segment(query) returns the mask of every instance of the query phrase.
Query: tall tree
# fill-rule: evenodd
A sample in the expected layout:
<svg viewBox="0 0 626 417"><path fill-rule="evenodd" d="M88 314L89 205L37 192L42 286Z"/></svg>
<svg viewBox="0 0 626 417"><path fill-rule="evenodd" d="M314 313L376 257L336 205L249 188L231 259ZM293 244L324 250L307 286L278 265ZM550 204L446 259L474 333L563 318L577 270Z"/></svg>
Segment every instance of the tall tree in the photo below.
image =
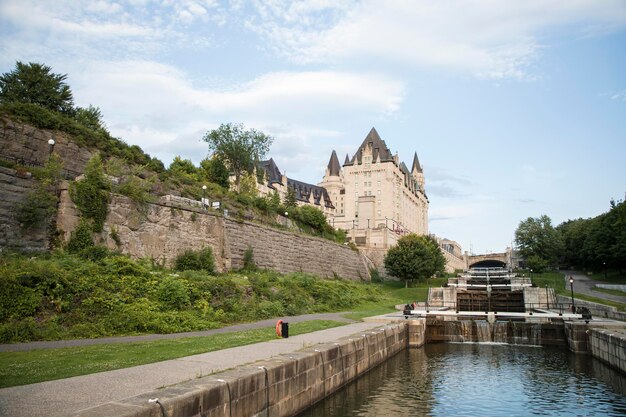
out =
<svg viewBox="0 0 626 417"><path fill-rule="evenodd" d="M528 218L520 223L515 232L515 241L522 256L534 265L536 269L543 269L548 266L556 266L562 251L562 247L561 236L551 224L551 220L547 215L543 215L537 218Z"/></svg>
<svg viewBox="0 0 626 417"><path fill-rule="evenodd" d="M228 189L229 185L229 175L228 170L221 160L215 157L211 158L206 158L200 162L200 167L203 177L207 180Z"/></svg>
<svg viewBox="0 0 626 417"><path fill-rule="evenodd" d="M255 163L264 157L267 153L273 141L272 137L265 134L254 129L245 129L243 124L237 124L230 123L226 124L222 124L219 128L206 133L203 139L208 144L209 150L227 166L235 176L235 182L238 190L241 177L244 173L251 173L254 171Z"/></svg>
<svg viewBox="0 0 626 417"><path fill-rule="evenodd" d="M74 112L73 101L73 96L69 87L65 82L67 75L52 73L51 67L36 63L31 63L25 64L17 60L16 67L13 71L0 75L0 100L3 102L16 102L36 104L51 110L57 111L70 114Z"/></svg>
<svg viewBox="0 0 626 417"><path fill-rule="evenodd" d="M399 239L397 245L389 249L385 257L384 262L385 267L390 274L404 280L406 285L409 280L418 279L427 279L436 274L444 273L445 267L445 258L441 252L437 243L431 238L427 236L419 236L415 234L408 234Z"/></svg>

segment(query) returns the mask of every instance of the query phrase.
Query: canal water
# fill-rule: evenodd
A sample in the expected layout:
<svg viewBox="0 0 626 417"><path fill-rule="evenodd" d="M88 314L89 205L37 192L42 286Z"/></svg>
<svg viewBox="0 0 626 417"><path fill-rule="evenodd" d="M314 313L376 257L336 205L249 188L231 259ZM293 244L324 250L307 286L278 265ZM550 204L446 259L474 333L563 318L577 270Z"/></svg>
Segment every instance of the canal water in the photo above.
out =
<svg viewBox="0 0 626 417"><path fill-rule="evenodd" d="M420 416L626 416L626 377L589 356L575 355L565 349L497 344L456 343L429 344L422 348L405 350L303 413L298 417L395 416L409 417Z"/></svg>

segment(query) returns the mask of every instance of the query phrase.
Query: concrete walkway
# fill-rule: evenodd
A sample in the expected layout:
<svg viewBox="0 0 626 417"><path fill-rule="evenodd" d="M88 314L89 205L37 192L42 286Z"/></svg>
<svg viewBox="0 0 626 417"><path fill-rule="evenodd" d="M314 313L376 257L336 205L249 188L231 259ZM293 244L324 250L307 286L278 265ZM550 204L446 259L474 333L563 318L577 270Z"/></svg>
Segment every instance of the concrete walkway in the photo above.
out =
<svg viewBox="0 0 626 417"><path fill-rule="evenodd" d="M596 291L594 288L597 283L603 283L603 282L594 280L579 272L575 271L562 271L565 275L565 285L568 292L571 289L569 281L570 275L574 280L573 287L574 293L578 293L595 297L601 299L614 301L624 303L626 304L626 296L623 296L605 293L600 291Z"/></svg>
<svg viewBox="0 0 626 417"><path fill-rule="evenodd" d="M108 337L95 339L82 339L51 341L44 341L10 344L0 344L0 352L19 351L28 351L38 349L48 349L78 346L84 346L102 344L110 344L140 342L159 340L207 336L215 334L227 333L262 328L273 327L279 319L275 318L256 322L238 324L217 329L202 331L167 334L154 334L135 336ZM337 313L318 313L295 316L281 317L282 320L289 323L297 323L314 320L329 320L348 323L353 323L355 321L342 316L348 313L341 312Z"/></svg>
<svg viewBox="0 0 626 417"><path fill-rule="evenodd" d="M366 331L382 325L376 322L360 322L297 336L212 352L166 361L123 369L22 386L0 389L0 416L25 417L57 417L71 415L77 411L105 403L131 397L202 376L221 371L281 354L290 353L315 344L330 342L349 335Z"/></svg>

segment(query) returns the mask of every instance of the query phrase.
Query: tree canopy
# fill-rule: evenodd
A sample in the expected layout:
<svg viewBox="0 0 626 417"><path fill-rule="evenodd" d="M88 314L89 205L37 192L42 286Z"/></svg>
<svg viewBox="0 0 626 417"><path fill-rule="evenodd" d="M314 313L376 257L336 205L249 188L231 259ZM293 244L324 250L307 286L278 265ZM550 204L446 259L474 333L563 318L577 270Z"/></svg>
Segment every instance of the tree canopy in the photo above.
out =
<svg viewBox="0 0 626 417"><path fill-rule="evenodd" d="M0 100L3 102L16 102L36 104L51 110L70 114L74 112L73 95L69 86L66 84L67 74L53 74L51 67L42 64L34 63L25 64L17 60L16 67L13 71L0 75Z"/></svg>
<svg viewBox="0 0 626 417"><path fill-rule="evenodd" d="M552 225L551 220L547 215L543 215L537 218L530 217L525 220L521 221L515 232L515 241L518 247L519 252L525 258L527 266L538 271L557 266L562 250L561 236Z"/></svg>
<svg viewBox="0 0 626 417"><path fill-rule="evenodd" d="M611 201L609 211L593 218L569 220L559 225L556 229L562 237L564 249L563 254L563 262L569 266L583 266L593 268L616 268L622 270L626 267L626 201Z"/></svg>
<svg viewBox="0 0 626 417"><path fill-rule="evenodd" d="M403 280L422 279L427 279L436 274L444 273L445 268L445 258L441 252L437 243L430 236L419 236L415 234L408 234L399 239L397 245L389 249L384 260L385 267L390 274Z"/></svg>
<svg viewBox="0 0 626 417"><path fill-rule="evenodd" d="M265 157L273 141L272 137L265 134L254 129L245 129L243 124L238 124L228 123L206 133L203 139L208 145L210 151L227 166L234 175L237 188L239 188L240 180L243 173L253 173L256 162Z"/></svg>

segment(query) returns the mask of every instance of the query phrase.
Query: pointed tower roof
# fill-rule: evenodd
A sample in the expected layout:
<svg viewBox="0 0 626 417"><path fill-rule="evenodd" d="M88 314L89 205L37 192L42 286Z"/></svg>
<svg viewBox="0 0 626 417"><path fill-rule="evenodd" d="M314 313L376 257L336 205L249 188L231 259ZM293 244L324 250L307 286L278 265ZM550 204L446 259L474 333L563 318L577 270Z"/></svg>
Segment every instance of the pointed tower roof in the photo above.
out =
<svg viewBox="0 0 626 417"><path fill-rule="evenodd" d="M352 165L349 158L348 154L346 154L345 160L343 166Z"/></svg>
<svg viewBox="0 0 626 417"><path fill-rule="evenodd" d="M340 174L341 167L336 153L333 149L328 165L329 176L339 176Z"/></svg>
<svg viewBox="0 0 626 417"><path fill-rule="evenodd" d="M422 173L423 171L418 158L417 153L415 153L411 172L415 172Z"/></svg>
<svg viewBox="0 0 626 417"><path fill-rule="evenodd" d="M264 161L258 161L257 166L265 170L267 179L268 185L272 185L274 183L281 183L282 179L282 176L279 169L272 158L268 159L270 160Z"/></svg>
<svg viewBox="0 0 626 417"><path fill-rule="evenodd" d="M381 162L393 161L392 155L385 142L380 137L378 133L373 126L372 128L355 154L351 160L351 164L354 164L356 162L360 163L362 158L362 152L364 148L369 144L372 148L372 153L373 161L376 161L379 157Z"/></svg>

